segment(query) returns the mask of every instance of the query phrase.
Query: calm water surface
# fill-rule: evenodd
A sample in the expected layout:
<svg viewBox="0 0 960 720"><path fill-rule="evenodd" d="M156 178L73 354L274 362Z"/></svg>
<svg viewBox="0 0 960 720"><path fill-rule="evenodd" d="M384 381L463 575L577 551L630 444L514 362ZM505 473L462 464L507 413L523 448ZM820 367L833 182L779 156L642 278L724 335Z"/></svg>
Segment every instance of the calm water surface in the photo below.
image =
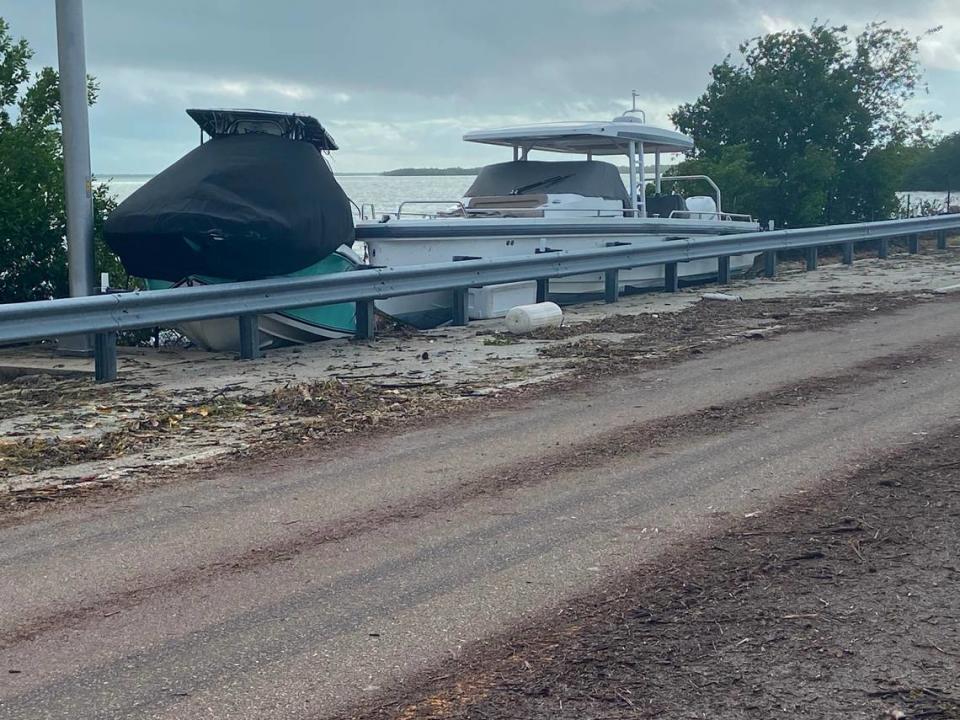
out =
<svg viewBox="0 0 960 720"><path fill-rule="evenodd" d="M473 176L421 176L398 177L375 175L341 175L336 178L349 197L357 204L372 203L378 213L395 212L401 202L412 200L430 200L441 201L446 205L458 200L473 181ZM120 202L151 178L146 175L117 175L103 178ZM422 210L424 205L404 207L404 212Z"/></svg>
<svg viewBox="0 0 960 720"><path fill-rule="evenodd" d="M437 209L460 199L473 180L473 176L409 176L405 177L372 175L338 175L337 179L347 194L357 205L372 203L378 214L396 211L400 203L413 200L424 201L439 201L442 205L406 205L403 213ZM150 179L150 175L118 175L103 178L120 202ZM945 203L947 192L911 192L898 194L904 202L909 195L912 208L919 200ZM960 202L960 191L953 191L953 204Z"/></svg>

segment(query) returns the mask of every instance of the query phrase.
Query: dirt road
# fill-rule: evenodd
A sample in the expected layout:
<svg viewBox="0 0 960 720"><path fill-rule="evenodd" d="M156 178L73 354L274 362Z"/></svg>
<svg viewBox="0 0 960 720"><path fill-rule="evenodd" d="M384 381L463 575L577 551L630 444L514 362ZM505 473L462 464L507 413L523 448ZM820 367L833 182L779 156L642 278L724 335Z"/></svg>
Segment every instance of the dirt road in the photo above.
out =
<svg viewBox="0 0 960 720"><path fill-rule="evenodd" d="M661 558L676 557L676 547L727 531L731 518L761 517L788 496L810 491L960 421L960 304L948 297L888 315L869 316L830 330L789 335L710 352L668 369L595 382L556 396L387 436L344 440L336 451L309 452L113 500L54 511L0 531L0 718L300 718L350 715L355 707L403 697L405 681L444 667L483 640L508 637L512 628L550 613Z"/></svg>

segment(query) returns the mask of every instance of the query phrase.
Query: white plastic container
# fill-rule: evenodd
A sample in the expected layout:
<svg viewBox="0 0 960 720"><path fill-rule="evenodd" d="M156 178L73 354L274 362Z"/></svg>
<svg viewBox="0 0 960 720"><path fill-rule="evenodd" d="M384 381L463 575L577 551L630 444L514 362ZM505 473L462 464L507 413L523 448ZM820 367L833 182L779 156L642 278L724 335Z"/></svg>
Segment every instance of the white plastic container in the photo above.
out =
<svg viewBox="0 0 960 720"><path fill-rule="evenodd" d="M506 313L505 320L506 330L511 333L516 334L526 333L536 329L547 327L558 327L562 324L563 316L561 308L553 302L545 302L513 307Z"/></svg>
<svg viewBox="0 0 960 720"><path fill-rule="evenodd" d="M703 300L714 301L742 301L742 297L738 295L734 295L725 293L709 292L701 296Z"/></svg>
<svg viewBox="0 0 960 720"><path fill-rule="evenodd" d="M468 292L468 315L470 319L486 319L504 317L509 310L514 307L535 302L536 296L536 281L523 281L519 282L494 285L478 288L471 288Z"/></svg>

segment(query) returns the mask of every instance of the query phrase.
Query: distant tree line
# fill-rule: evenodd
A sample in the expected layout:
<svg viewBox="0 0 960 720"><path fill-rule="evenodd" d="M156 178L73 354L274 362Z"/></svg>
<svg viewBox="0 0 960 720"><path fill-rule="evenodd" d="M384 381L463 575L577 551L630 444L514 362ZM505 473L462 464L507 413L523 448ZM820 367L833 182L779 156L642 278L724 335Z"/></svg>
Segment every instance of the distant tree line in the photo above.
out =
<svg viewBox="0 0 960 720"><path fill-rule="evenodd" d="M907 168L902 183L902 189L920 191L943 191L960 189L960 131L942 138L938 141L915 147L912 161Z"/></svg>

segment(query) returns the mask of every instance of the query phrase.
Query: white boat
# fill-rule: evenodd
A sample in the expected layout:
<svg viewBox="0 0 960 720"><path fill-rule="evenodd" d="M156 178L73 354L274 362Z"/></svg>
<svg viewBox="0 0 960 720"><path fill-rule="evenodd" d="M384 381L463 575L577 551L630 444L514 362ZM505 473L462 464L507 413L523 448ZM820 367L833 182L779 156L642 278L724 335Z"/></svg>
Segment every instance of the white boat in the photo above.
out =
<svg viewBox="0 0 960 720"><path fill-rule="evenodd" d="M662 155L692 151L694 140L675 131L647 125L641 110L634 109L608 122L551 123L469 132L463 140L512 148L513 160L483 168L463 198L456 200L422 200L402 202L396 212L356 223L357 240L366 243L370 265L391 267L447 262L460 258L489 258L557 250L583 250L608 246L613 243L658 244L684 238L759 231L759 225L750 217L725 211L720 190L707 176L663 176ZM378 301L383 312L420 327L432 327L451 319L453 294L439 291ZM474 318L503 316L511 306L535 301L535 282L471 289L469 315ZM599 273L551 280L550 298L565 303L602 294L605 278ZM619 276L621 293L664 285L663 265L622 271ZM716 260L681 262L677 275L686 281L717 276ZM704 181L714 189L714 196L683 197L662 191L664 184ZM626 155L629 161L629 189L624 185L617 166L593 158ZM531 151L580 155L585 159L558 161L530 160ZM756 254L731 257L731 274L751 268ZM647 196L646 156L654 155L653 195Z"/></svg>

